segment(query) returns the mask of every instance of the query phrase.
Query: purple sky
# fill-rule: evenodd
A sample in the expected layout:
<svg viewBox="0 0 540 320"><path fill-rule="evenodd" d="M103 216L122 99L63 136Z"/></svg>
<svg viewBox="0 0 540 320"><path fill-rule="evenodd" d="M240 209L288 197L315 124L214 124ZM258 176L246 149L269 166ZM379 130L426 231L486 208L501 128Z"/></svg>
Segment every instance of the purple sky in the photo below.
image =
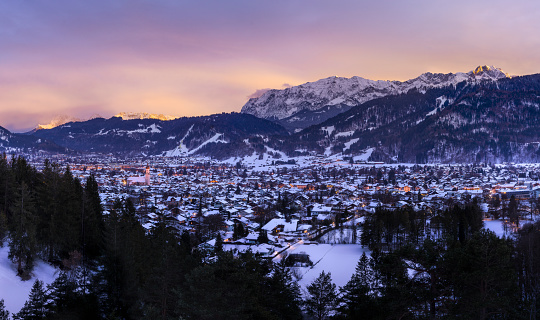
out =
<svg viewBox="0 0 540 320"><path fill-rule="evenodd" d="M540 1L430 1L288 0L258 1L218 0L214 1L148 0L66 0L44 1L19 0L0 2L0 125L17 132L48 122L58 114L84 118L97 114L107 117L123 111L147 112L183 116L202 115L220 112L239 111L250 95L261 89L296 85L334 75L348 77L355 75L376 80L406 80L427 72L467 72L479 65L494 65L511 74L530 74L540 72Z"/></svg>

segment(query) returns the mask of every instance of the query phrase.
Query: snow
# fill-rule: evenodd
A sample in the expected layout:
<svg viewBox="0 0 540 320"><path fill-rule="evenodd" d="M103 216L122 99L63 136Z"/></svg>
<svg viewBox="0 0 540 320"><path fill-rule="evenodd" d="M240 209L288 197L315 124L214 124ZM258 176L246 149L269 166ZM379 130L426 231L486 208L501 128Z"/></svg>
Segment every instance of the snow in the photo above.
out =
<svg viewBox="0 0 540 320"><path fill-rule="evenodd" d="M185 156L189 153L189 149L185 146L184 141L188 136L191 132L194 126L195 125L191 125L191 126L187 131L183 138L180 141L178 146L174 149L165 152L164 155L166 157Z"/></svg>
<svg viewBox="0 0 540 320"><path fill-rule="evenodd" d="M219 138L224 136L224 134L220 133L216 133L214 136L204 142L196 148L193 149L189 151L189 154L193 154L197 152L199 150L206 145L210 143L228 143L228 142L222 139L219 139Z"/></svg>
<svg viewBox="0 0 540 320"><path fill-rule="evenodd" d="M311 267L300 267L295 270L303 276L299 282L300 286L305 289L311 282L319 276L322 271L331 272L332 281L339 287L344 286L350 279L354 273L358 261L365 251L368 256L371 252L368 249L356 244L338 244L334 245L328 244L311 244L307 245L302 241L290 247L287 251L297 253L304 252L308 254L314 265ZM273 260L276 261L281 259L281 254Z"/></svg>
<svg viewBox="0 0 540 320"><path fill-rule="evenodd" d="M333 131L335 130L335 126L330 126L326 127L322 127L321 130L326 132L328 135L328 136L332 135Z"/></svg>
<svg viewBox="0 0 540 320"><path fill-rule="evenodd" d="M356 139L352 139L348 142L344 144L346 146L343 148L343 152L344 152L349 149L350 149L351 145L359 141L359 138L354 138Z"/></svg>
<svg viewBox="0 0 540 320"><path fill-rule="evenodd" d="M498 237L502 237L506 235L508 235L508 233L504 231L504 224L503 226L504 221L498 220L484 220L484 228L485 228L494 232Z"/></svg>
<svg viewBox="0 0 540 320"><path fill-rule="evenodd" d="M4 299L6 308L11 313L16 313L22 308L36 279L40 279L47 285L53 282L57 274L57 270L53 267L40 260L36 265L31 279L27 281L21 281L19 277L16 274L16 267L8 258L9 249L6 243L0 250L0 299Z"/></svg>
<svg viewBox="0 0 540 320"><path fill-rule="evenodd" d="M147 128L143 128L135 130L125 131L117 131L120 132L124 132L129 134L138 133L161 133L160 127L154 123Z"/></svg>
<svg viewBox="0 0 540 320"><path fill-rule="evenodd" d="M115 115L114 117L118 117L122 118L122 120L145 119L170 120L177 119L177 117L168 115L158 114L153 114L142 112L144 113L130 112L119 112L121 113Z"/></svg>
<svg viewBox="0 0 540 320"><path fill-rule="evenodd" d="M495 81L509 76L496 67L481 67L467 73L460 72L445 74L440 74L425 73L416 78L402 82L398 81L377 81L356 77L349 78L337 77L331 77L280 90L273 89L267 91L258 97L249 100L242 108L241 112L251 114L261 118L271 118L284 119L292 116L296 113L303 110L316 111L330 105L345 104L351 106L358 105L371 100L390 95L405 93L415 88L424 93L427 89L454 86L463 81L473 83L481 81Z"/></svg>
<svg viewBox="0 0 540 320"><path fill-rule="evenodd" d="M336 134L335 137L336 138L343 137L347 137L353 135L355 131L347 131L345 132L341 132Z"/></svg>
<svg viewBox="0 0 540 320"><path fill-rule="evenodd" d="M330 156L332 153L331 148L332 150L332 146L327 146L329 147L325 148L324 155L326 156Z"/></svg>
<svg viewBox="0 0 540 320"><path fill-rule="evenodd" d="M513 227L510 223L506 223L506 227L504 220L497 219L497 220L488 219L484 219L484 228L494 232L498 237L508 237L512 235L514 230L513 231ZM532 222L529 220L520 220L519 224L521 228L524 224Z"/></svg>
<svg viewBox="0 0 540 320"><path fill-rule="evenodd" d="M281 225L283 226L283 230L279 230L281 231L286 232L292 232L296 231L297 227L298 221L297 219L293 219L289 222L286 221L286 219L281 219L275 218L270 221L265 225L262 228L263 230L270 231Z"/></svg>
<svg viewBox="0 0 540 320"><path fill-rule="evenodd" d="M367 161L371 156L371 155L375 149L376 148L368 148L363 154L356 156L353 157L353 160L356 161Z"/></svg>

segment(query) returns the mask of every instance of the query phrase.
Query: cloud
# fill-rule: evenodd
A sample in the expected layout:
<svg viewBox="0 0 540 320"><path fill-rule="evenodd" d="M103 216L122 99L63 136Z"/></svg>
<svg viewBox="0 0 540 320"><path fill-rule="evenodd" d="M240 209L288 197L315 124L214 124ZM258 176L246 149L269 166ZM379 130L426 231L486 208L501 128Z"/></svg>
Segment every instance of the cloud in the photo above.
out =
<svg viewBox="0 0 540 320"><path fill-rule="evenodd" d="M261 97L263 94L272 89L268 88L265 88L263 89L259 89L257 90L253 93L248 96L248 99L257 98Z"/></svg>
<svg viewBox="0 0 540 320"><path fill-rule="evenodd" d="M463 0L442 3L424 0L409 2L343 0L336 2L323 0L293 1L205 0L201 1L147 0L97 0L93 1L58 0L53 2L25 1L0 1L0 125L13 129L30 127L50 121L56 113L83 118L96 111L107 117L122 111L135 111L189 116L239 110L248 98L259 97L271 88L281 89L334 75L347 77L358 76L375 80L407 80L426 72L465 72L480 64L495 65L512 74L527 74L539 72L540 39L537 35L539 3L517 0L510 5L500 0L470 2ZM506 19L501 18L500 12L505 12Z"/></svg>

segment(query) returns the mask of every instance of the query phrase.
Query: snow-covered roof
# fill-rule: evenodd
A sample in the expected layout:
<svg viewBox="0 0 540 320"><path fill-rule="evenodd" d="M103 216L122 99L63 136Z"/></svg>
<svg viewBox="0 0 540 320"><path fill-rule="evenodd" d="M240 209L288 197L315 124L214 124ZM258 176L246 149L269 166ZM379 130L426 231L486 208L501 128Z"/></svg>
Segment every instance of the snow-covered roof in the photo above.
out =
<svg viewBox="0 0 540 320"><path fill-rule="evenodd" d="M279 226L283 226L283 232L293 232L297 230L297 226L298 220L296 219L291 219L290 222L287 222L286 219L273 219L261 228L264 230L269 231L270 231L274 229Z"/></svg>

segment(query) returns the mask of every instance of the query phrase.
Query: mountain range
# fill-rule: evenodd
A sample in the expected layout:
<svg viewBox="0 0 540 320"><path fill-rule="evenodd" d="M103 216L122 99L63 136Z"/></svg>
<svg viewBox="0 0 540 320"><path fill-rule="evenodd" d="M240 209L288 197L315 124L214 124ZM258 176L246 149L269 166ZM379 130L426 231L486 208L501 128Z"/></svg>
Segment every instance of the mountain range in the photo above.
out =
<svg viewBox="0 0 540 320"><path fill-rule="evenodd" d="M269 90L257 98L251 98L242 108L241 112L251 114L261 118L276 121L292 132L297 132L311 125L317 124L362 103L387 96L406 93L414 89L421 91L453 85L454 86L461 82L476 83L486 81L495 81L509 76L498 68L486 66L479 66L473 71L466 73L445 74L439 73L425 73L416 78L404 82L396 81L377 81L356 77L348 78L332 77L280 90Z"/></svg>
<svg viewBox="0 0 540 320"><path fill-rule="evenodd" d="M426 73L407 81L374 81L358 77L346 78L333 77L281 90L269 90L257 98L250 99L242 109L242 113L219 114L201 117L186 117L169 120L158 117L138 116L103 118L70 122L48 129L43 128L24 134L14 134L2 128L0 132L0 148L26 148L56 152L89 152L175 156L202 155L218 158L239 157L256 154L267 154L277 157L288 156L340 154L353 159L368 159L373 161L396 162L536 162L540 161L540 75L517 76L511 77L498 68L481 66L467 73L443 74Z"/></svg>

